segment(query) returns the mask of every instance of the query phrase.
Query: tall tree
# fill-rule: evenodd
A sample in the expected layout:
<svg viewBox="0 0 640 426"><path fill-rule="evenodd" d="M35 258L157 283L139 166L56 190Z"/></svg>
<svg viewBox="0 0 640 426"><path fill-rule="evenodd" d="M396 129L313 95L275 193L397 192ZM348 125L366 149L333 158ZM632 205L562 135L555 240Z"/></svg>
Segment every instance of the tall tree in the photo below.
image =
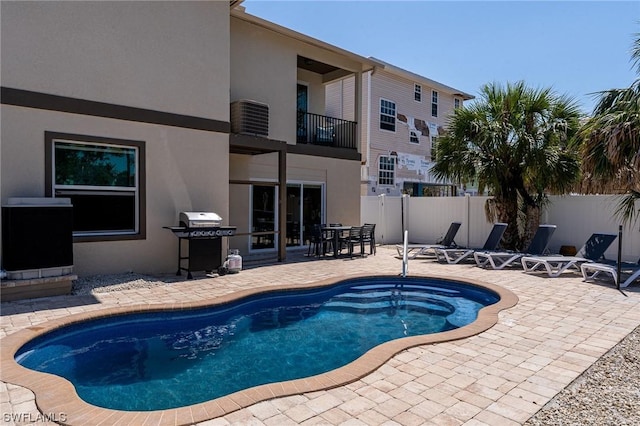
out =
<svg viewBox="0 0 640 426"><path fill-rule="evenodd" d="M555 93L550 89L535 89L527 87L523 81L505 86L495 83L482 86L480 95L472 104L456 110L449 123L445 135L438 139L436 161L433 171L437 177L460 182L478 181L480 191L488 189L493 198L487 205L488 220L498 220L509 224L504 236L505 248L521 249L527 244L539 223L541 208L547 200L546 191L565 192L574 184L579 175L579 164L576 153L567 148L579 127L580 110L572 99Z"/></svg>
<svg viewBox="0 0 640 426"><path fill-rule="evenodd" d="M640 33L635 36L631 53L632 61L638 77L629 88L608 90L599 93L599 100L595 107L591 118L586 121L576 139L581 145L583 181L583 189L589 192L613 191L622 193L617 212L623 221L629 223L640 218L640 209L635 206L640 197Z"/></svg>

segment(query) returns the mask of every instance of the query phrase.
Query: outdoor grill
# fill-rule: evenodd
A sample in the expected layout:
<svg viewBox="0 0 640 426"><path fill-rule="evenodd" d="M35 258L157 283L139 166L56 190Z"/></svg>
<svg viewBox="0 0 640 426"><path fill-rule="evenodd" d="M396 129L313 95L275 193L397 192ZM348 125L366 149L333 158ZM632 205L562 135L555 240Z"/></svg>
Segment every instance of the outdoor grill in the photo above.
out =
<svg viewBox="0 0 640 426"><path fill-rule="evenodd" d="M187 271L187 279L193 278L192 271L203 271L210 273L217 270L223 264L221 238L235 235L236 226L221 226L222 218L214 212L179 212L179 226L169 226L163 227L172 231L178 238L178 267L176 275L181 275L181 271ZM187 245L187 254L183 255L183 245Z"/></svg>

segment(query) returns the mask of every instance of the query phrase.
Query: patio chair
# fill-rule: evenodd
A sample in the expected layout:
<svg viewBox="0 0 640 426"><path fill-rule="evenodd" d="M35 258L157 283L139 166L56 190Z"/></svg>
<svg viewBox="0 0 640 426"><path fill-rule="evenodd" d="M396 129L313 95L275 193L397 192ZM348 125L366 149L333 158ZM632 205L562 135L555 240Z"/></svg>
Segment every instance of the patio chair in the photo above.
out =
<svg viewBox="0 0 640 426"><path fill-rule="evenodd" d="M322 254L326 251L323 240L322 235L321 224L313 224L310 235L307 256L311 256L311 251L316 256Z"/></svg>
<svg viewBox="0 0 640 426"><path fill-rule="evenodd" d="M434 249L436 257L438 261L445 261L450 264L457 264L466 260L473 260L472 256L474 252L479 250L487 252L496 250L508 225L505 223L494 223L493 227L487 238L483 248L436 248Z"/></svg>
<svg viewBox="0 0 640 426"><path fill-rule="evenodd" d="M375 230L376 224L365 223L362 230L361 245L361 250L364 254L365 245L369 244L369 254L376 255L375 234Z"/></svg>
<svg viewBox="0 0 640 426"><path fill-rule="evenodd" d="M407 257L410 259L414 259L418 256L429 256L434 257L435 255L434 248L452 248L457 247L454 239L461 225L461 222L452 222L446 234L442 240L434 244L407 244ZM399 257L403 257L404 251L404 246L400 244L396 246Z"/></svg>
<svg viewBox="0 0 640 426"><path fill-rule="evenodd" d="M343 249L342 245L339 240L345 236L342 230L331 230L323 234L323 238L326 240L325 247L331 246L331 252L338 253ZM341 223L329 223L328 226L330 228L336 228L341 227L344 225ZM335 244L337 240L338 244Z"/></svg>
<svg viewBox="0 0 640 426"><path fill-rule="evenodd" d="M362 236L363 226L357 226L355 227L351 227L347 233L339 239L340 246L346 247L350 257L353 257L354 249L355 246L359 246L361 249L360 255L363 256L364 254L362 240Z"/></svg>
<svg viewBox="0 0 640 426"><path fill-rule="evenodd" d="M608 264L600 263L583 263L580 268L585 282L587 282L595 279L599 274L603 273L612 277L615 285L617 286L618 282L617 271L617 264L615 263ZM621 264L621 271L626 275L628 275L624 281L620 283L620 287L624 288L630 285L634 281L636 280L640 282L640 264L634 264L624 262L626 263Z"/></svg>
<svg viewBox="0 0 640 426"><path fill-rule="evenodd" d="M557 277L566 271L574 269L578 272L582 271L580 266L584 263L597 261L604 257L605 252L616 238L617 234L612 234L594 233L585 243L575 256L550 255L544 256L525 256L520 259L525 273L546 272L549 277Z"/></svg>
<svg viewBox="0 0 640 426"><path fill-rule="evenodd" d="M527 249L522 252L506 251L502 252L480 251L473 252L477 266L482 267L489 267L493 269L499 270L511 265L518 264L521 258L527 255L542 255L546 252L550 239L556 228L556 225L540 225L537 230Z"/></svg>

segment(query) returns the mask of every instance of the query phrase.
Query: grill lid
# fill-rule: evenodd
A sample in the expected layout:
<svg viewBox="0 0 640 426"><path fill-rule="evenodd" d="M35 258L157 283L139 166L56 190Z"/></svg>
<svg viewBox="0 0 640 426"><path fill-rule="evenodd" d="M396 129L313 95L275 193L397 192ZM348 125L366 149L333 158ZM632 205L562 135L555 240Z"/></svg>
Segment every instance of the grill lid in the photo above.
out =
<svg viewBox="0 0 640 426"><path fill-rule="evenodd" d="M180 224L189 228L204 227L218 227L221 225L222 219L219 215L213 212L180 212L179 217Z"/></svg>

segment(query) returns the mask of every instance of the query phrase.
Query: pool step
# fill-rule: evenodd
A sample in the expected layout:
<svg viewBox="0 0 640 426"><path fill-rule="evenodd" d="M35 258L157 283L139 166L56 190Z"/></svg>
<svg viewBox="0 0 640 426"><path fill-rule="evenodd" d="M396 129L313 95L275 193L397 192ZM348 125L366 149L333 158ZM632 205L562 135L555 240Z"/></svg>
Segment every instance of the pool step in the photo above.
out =
<svg viewBox="0 0 640 426"><path fill-rule="evenodd" d="M357 312L367 312L371 313L394 309L400 309L416 311L432 314L441 315L449 315L455 311L454 307L441 301L427 298L415 298L409 297L397 298L383 297L369 298L347 297L340 296L334 298L323 305L323 309Z"/></svg>

